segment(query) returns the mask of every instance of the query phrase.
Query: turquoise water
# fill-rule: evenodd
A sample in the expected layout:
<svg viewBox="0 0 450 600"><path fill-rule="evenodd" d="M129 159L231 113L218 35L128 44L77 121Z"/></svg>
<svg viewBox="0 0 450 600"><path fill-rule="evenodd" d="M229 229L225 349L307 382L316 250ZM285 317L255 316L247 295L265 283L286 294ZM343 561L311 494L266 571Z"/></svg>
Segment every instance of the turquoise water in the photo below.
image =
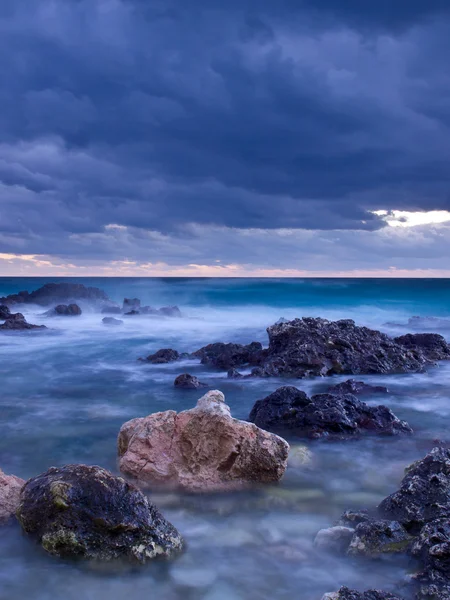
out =
<svg viewBox="0 0 450 600"><path fill-rule="evenodd" d="M101 316L86 307L81 318L50 320L42 316L42 307L22 309L29 321L49 325L51 330L0 335L0 423L0 468L28 479L52 466L73 462L97 463L116 472L116 437L121 425L130 418L168 409L183 410L195 405L199 392L175 390L172 382L178 373L188 370L224 393L235 417L246 418L255 400L263 397L287 381L265 380L227 381L226 374L207 370L196 362L156 366L139 364L136 359L164 346L189 351L213 341L267 341L265 328L281 317L320 316L331 318L353 318L356 322L396 334L407 331L399 325L414 315L450 317L450 280L390 280L94 279L70 279L103 288L114 300L138 296L144 304L159 306L177 304L183 312L183 319L129 318L121 328L108 329L101 324ZM409 566L389 561L362 563L318 554L311 543L317 530L330 524L347 508L374 505L396 488L405 466L426 453L436 439L447 439L450 426L450 364L443 364L425 374L361 378L389 386L390 394L372 401L386 403L416 430L412 439L368 439L337 444L309 443L315 459L309 468L290 467L281 485L238 494L193 497L181 494L160 494L151 496L187 539L188 549L183 557L171 564L158 563L134 572L100 572L47 557L13 526L0 531L0 600L49 599L127 600L132 595L176 599L320 599L323 593L346 585L363 589L372 586L393 590ZM0 278L0 295L35 289L48 280ZM293 382L307 392L320 391L328 385L323 379Z"/></svg>

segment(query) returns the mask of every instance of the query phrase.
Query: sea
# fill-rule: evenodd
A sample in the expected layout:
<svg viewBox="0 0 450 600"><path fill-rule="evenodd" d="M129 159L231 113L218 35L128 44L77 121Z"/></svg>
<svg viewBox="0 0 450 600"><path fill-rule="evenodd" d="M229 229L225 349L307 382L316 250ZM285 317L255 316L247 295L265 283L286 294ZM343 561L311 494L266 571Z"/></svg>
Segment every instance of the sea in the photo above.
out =
<svg viewBox="0 0 450 600"><path fill-rule="evenodd" d="M164 365L143 364L137 360L165 347L188 353L210 342L268 342L266 328L281 318L312 316L333 320L344 318L395 336L414 330L407 322L413 316L440 318L427 322L428 329L450 338L450 279L304 279L62 278L0 278L0 297L23 290L33 291L48 282L69 281L102 288L116 303L135 296L151 307L178 305L183 318L125 317L122 327L105 327L101 314L84 305L81 317L53 318L43 316L43 307L27 306L19 308L31 323L48 325L48 331L0 332L0 469L25 479L38 475L52 466L76 463L96 464L117 473L117 435L122 424L130 419L169 409L179 411L193 407L202 392L174 389L174 377L186 371L224 393L234 417L246 420L254 403L283 385L294 385L310 394L320 392L347 377L299 380L259 379L230 380L226 373L214 371L192 360ZM422 374L357 377L364 382L387 386L390 393L367 398L369 404L385 404L414 428L414 436L403 438L371 437L339 442L289 440L293 448L305 444L313 456L306 467L292 460L280 485L259 486L241 493L201 494L150 492L149 497L186 538L187 550L178 559L137 568L76 563L51 557L23 535L16 523L0 529L0 600L127 600L131 598L171 600L316 600L344 585L359 590L374 588L408 594L406 582L413 566L402 557L367 561L321 553L313 544L317 531L335 524L345 510L373 507L398 488L406 466L425 455L438 441L450 441L450 364L442 363Z"/></svg>

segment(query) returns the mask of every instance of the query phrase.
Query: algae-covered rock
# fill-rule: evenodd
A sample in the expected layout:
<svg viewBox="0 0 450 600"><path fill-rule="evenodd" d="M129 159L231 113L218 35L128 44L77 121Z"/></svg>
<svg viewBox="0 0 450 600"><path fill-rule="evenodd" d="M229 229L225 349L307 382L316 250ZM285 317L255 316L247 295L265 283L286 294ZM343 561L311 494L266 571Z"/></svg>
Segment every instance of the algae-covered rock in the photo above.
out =
<svg viewBox="0 0 450 600"><path fill-rule="evenodd" d="M106 561L123 557L135 562L144 563L157 557L171 557L183 549L183 541L177 530L168 522L140 491L122 479L97 466L70 465L58 468L53 467L39 476L28 481L22 489L17 517L24 531L38 541L49 554L60 557L102 560Z"/></svg>
<svg viewBox="0 0 450 600"><path fill-rule="evenodd" d="M377 520L375 521L369 521L358 524L349 546L348 551L348 555L355 555L376 558L384 554L394 554L407 552L410 547L412 538L400 523L393 521Z"/></svg>

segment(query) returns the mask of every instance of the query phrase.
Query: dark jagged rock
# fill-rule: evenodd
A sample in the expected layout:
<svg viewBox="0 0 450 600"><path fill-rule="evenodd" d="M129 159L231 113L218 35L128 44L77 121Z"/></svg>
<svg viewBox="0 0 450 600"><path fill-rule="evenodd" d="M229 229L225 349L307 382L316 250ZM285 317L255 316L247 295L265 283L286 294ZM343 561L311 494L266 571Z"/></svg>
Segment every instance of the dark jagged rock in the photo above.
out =
<svg viewBox="0 0 450 600"><path fill-rule="evenodd" d="M159 512L140 491L120 478L99 467L82 465L70 465L60 468L53 468L26 483L21 493L17 517L24 531L38 541L49 554L61 557L103 560L123 558L142 563L158 557L171 557L183 549L183 540L177 531Z"/></svg>
<svg viewBox="0 0 450 600"><path fill-rule="evenodd" d="M408 334L394 338L394 341L404 347L409 349L410 351L425 355L428 359L434 361L450 359L450 346L441 335L434 333L418 333L414 334Z"/></svg>
<svg viewBox="0 0 450 600"><path fill-rule="evenodd" d="M435 350L422 343L413 347L402 345L381 332L358 326L351 320L343 320L332 322L319 318L303 318L271 326L267 330L269 337L269 346L267 358L255 375L300 377L339 374L403 373L420 371L434 359Z"/></svg>
<svg viewBox="0 0 450 600"><path fill-rule="evenodd" d="M164 316L173 317L181 317L182 315L181 311L180 310L177 306L167 306L165 307L161 307L158 312L160 314Z"/></svg>
<svg viewBox="0 0 450 600"><path fill-rule="evenodd" d="M101 313L104 314L122 314L122 310L119 306L115 306L109 305L111 306L106 306L102 308Z"/></svg>
<svg viewBox="0 0 450 600"><path fill-rule="evenodd" d="M247 345L228 343L223 343L219 342L205 346L193 353L194 356L201 359L202 364L210 365L222 370L228 370L234 367L246 364L258 364L262 351L262 345L258 342L253 342Z"/></svg>
<svg viewBox="0 0 450 600"><path fill-rule="evenodd" d="M342 587L336 592L328 593L323 596L322 600L404 600L399 596L392 593L379 590L368 590L363 592L359 592L355 590L352 590L346 587Z"/></svg>
<svg viewBox="0 0 450 600"><path fill-rule="evenodd" d="M71 303L73 304L66 305L62 304L58 305L46 313L44 314L47 316L81 316L82 312L81 308L77 304Z"/></svg>
<svg viewBox="0 0 450 600"><path fill-rule="evenodd" d="M11 315L10 310L6 305L0 305L0 320L4 320L8 318Z"/></svg>
<svg viewBox="0 0 450 600"><path fill-rule="evenodd" d="M123 321L119 319L117 319L113 317L104 317L102 320L103 324L110 326L115 326L122 325L123 323Z"/></svg>
<svg viewBox="0 0 450 600"><path fill-rule="evenodd" d="M25 318L23 314L19 313L10 314L6 320L5 320L4 324L0 325L0 330L21 330L44 329L48 329L43 325L36 325L28 323Z"/></svg>
<svg viewBox="0 0 450 600"><path fill-rule="evenodd" d="M137 311L139 312L141 306L141 302L140 299L136 298L131 299L125 298L123 301L123 312L127 313L131 311Z"/></svg>
<svg viewBox="0 0 450 600"><path fill-rule="evenodd" d="M72 300L84 300L94 302L106 302L110 300L104 291L94 287L87 287L82 284L68 283L49 283L30 293L23 291L0 299L0 303L10 305L26 303L27 304L36 304L44 306L57 303L67 303Z"/></svg>
<svg viewBox="0 0 450 600"><path fill-rule="evenodd" d="M230 379L243 379L245 376L235 369L233 368L231 369L229 369L227 373L227 377Z"/></svg>
<svg viewBox="0 0 450 600"><path fill-rule="evenodd" d="M134 309L128 312L124 313L126 317L127 316L133 316L138 315L141 313L137 310Z"/></svg>
<svg viewBox="0 0 450 600"><path fill-rule="evenodd" d="M388 393L388 388L383 386L373 386L360 381L356 381L355 379L350 379L346 381L331 387L328 389L328 393L337 394L344 394L349 393L357 396L362 395Z"/></svg>
<svg viewBox="0 0 450 600"><path fill-rule="evenodd" d="M349 555L376 558L383 554L406 553L411 545L412 538L401 524L396 521L378 520L371 520L366 522L362 522L358 524L354 533L347 551Z"/></svg>
<svg viewBox="0 0 450 600"><path fill-rule="evenodd" d="M379 506L379 512L383 517L396 520L402 523L410 533L418 533L425 524L436 519L450 517L450 450L438 447L432 450L429 454L409 467L398 491L386 498Z"/></svg>
<svg viewBox="0 0 450 600"><path fill-rule="evenodd" d="M422 529L412 548L412 553L420 562L422 571L413 577L418 586L417 599L449 600L450 594L450 522L448 516L444 519L438 519L425 525Z"/></svg>
<svg viewBox="0 0 450 600"><path fill-rule="evenodd" d="M208 385L204 383L200 382L198 378L187 373L185 373L178 376L177 377L174 382L174 386L177 388L188 389L197 389L201 388L208 387Z"/></svg>
<svg viewBox="0 0 450 600"><path fill-rule="evenodd" d="M350 394L341 395L325 394L314 395L311 399L302 391L292 386L286 386L280 388L266 398L256 402L249 416L249 420L258 426L272 432L286 435L315 438L326 436L343 439L366 433L390 435L409 434L413 431L407 423L398 419L389 408L382 406L371 407Z"/></svg>
<svg viewBox="0 0 450 600"><path fill-rule="evenodd" d="M174 362L180 359L180 354L176 350L170 349L161 349L144 359L145 362L149 362L153 364L163 364L167 363Z"/></svg>

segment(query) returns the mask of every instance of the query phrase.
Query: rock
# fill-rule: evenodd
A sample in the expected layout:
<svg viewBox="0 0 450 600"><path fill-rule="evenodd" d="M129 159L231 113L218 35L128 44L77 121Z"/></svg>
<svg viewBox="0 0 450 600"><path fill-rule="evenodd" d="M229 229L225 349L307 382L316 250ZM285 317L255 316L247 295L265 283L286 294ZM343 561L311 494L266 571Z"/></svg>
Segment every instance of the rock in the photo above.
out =
<svg viewBox="0 0 450 600"><path fill-rule="evenodd" d="M164 364L177 361L180 358L180 354L176 350L170 349L160 349L155 353L149 356L144 360L152 363L153 364Z"/></svg>
<svg viewBox="0 0 450 600"><path fill-rule="evenodd" d="M430 360L434 361L450 359L450 346L441 335L434 333L418 333L414 334L408 334L394 338L394 341L413 352L425 355Z"/></svg>
<svg viewBox="0 0 450 600"><path fill-rule="evenodd" d="M124 313L125 316L133 316L138 315L140 314L139 310L136 310L134 309L128 312Z"/></svg>
<svg viewBox="0 0 450 600"><path fill-rule="evenodd" d="M373 386L360 381L356 381L355 379L349 379L349 380L331 387L328 389L328 393L337 394L344 394L349 393L357 396L362 395L383 393L384 394L388 393L388 388L384 386Z"/></svg>
<svg viewBox="0 0 450 600"><path fill-rule="evenodd" d="M259 361L262 350L262 345L257 342L253 342L245 346L241 344L227 343L221 343L219 342L205 346L193 353L194 356L201 359L202 364L209 365L222 370L228 370L237 366L241 366L245 364L255 364Z"/></svg>
<svg viewBox="0 0 450 600"><path fill-rule="evenodd" d="M106 325L111 325L116 326L121 325L124 323L123 320L117 319L113 317L104 317L102 320L102 322Z"/></svg>
<svg viewBox="0 0 450 600"><path fill-rule="evenodd" d="M410 533L417 534L425 524L436 519L449 517L450 513L450 450L436 447L424 458L414 463L407 470L399 490L382 501L378 508L380 514L384 518L399 521Z"/></svg>
<svg viewBox="0 0 450 600"><path fill-rule="evenodd" d="M120 478L99 467L82 465L69 465L59 468L51 468L41 475L28 481L22 489L17 517L24 531L38 541L49 554L56 556L108 561L113 559L126 558L134 562L144 563L156 557L171 557L183 549L183 540L177 531L159 512L140 491Z"/></svg>
<svg viewBox="0 0 450 600"><path fill-rule="evenodd" d="M81 316L82 312L81 308L76 304L71 304L67 305L61 304L55 307L46 313L45 312L45 316Z"/></svg>
<svg viewBox="0 0 450 600"><path fill-rule="evenodd" d="M227 377L230 379L243 379L245 376L235 369L234 368L230 368L227 373Z"/></svg>
<svg viewBox="0 0 450 600"><path fill-rule="evenodd" d="M67 303L73 300L84 300L92 302L108 302L110 298L101 290L94 287L87 287L81 284L69 283L49 283L30 293L26 291L0 298L0 304L4 304L11 305L24 303L29 304L48 305L60 303Z"/></svg>
<svg viewBox="0 0 450 600"><path fill-rule="evenodd" d="M140 308L140 314L153 315L157 315L159 314L158 309L155 308L150 306L144 306Z"/></svg>
<svg viewBox="0 0 450 600"><path fill-rule="evenodd" d="M413 546L412 551L413 556L420 561L423 570L414 576L414 582L418 585L417 600L424 599L448 600L450 596L450 525L448 517L444 519L438 519L427 524L423 527Z"/></svg>
<svg viewBox="0 0 450 600"><path fill-rule="evenodd" d="M11 314L9 308L5 305L0 305L0 320L4 320L7 319L10 315Z"/></svg>
<svg viewBox="0 0 450 600"><path fill-rule="evenodd" d="M123 301L123 312L126 313L133 311L137 311L138 314L141 306L141 302L140 299L136 298L131 299L125 298Z"/></svg>
<svg viewBox="0 0 450 600"><path fill-rule="evenodd" d="M323 394L316 395L310 398L303 392L292 386L285 386L280 388L266 398L256 402L249 416L249 420L258 426L273 432L303 437L316 438L327 436L341 439L367 433L388 435L409 434L413 431L406 422L400 420L385 406L372 407L359 400L354 396L350 394L341 395Z"/></svg>
<svg viewBox="0 0 450 600"><path fill-rule="evenodd" d="M403 600L400 596L387 592L379 590L368 590L364 592L359 592L355 590L351 590L346 587L342 587L336 592L328 593L323 596L322 600Z"/></svg>
<svg viewBox="0 0 450 600"><path fill-rule="evenodd" d="M174 382L174 386L178 388L189 389L196 389L206 387L208 387L207 384L200 382L197 377L191 375L186 373L180 375L176 378Z"/></svg>
<svg viewBox="0 0 450 600"><path fill-rule="evenodd" d="M19 504L20 493L25 481L13 475L6 475L0 468L0 526L9 520L9 519L14 517Z"/></svg>
<svg viewBox="0 0 450 600"><path fill-rule="evenodd" d="M25 318L23 314L19 313L10 314L2 325L0 325L0 330L20 330L43 329L48 329L43 325L36 325L28 323Z"/></svg>
<svg viewBox="0 0 450 600"><path fill-rule="evenodd" d="M239 488L254 483L267 483L279 481L286 470L289 447L286 441L249 423L233 419L220 391L210 391L198 401L196 408L179 413L169 411L153 414L147 417L135 419L124 424L119 432L118 445L121 472L144 485L163 484L192 491L208 491Z"/></svg>
<svg viewBox="0 0 450 600"><path fill-rule="evenodd" d="M338 524L352 528L356 528L359 523L367 522L371 520L368 510L353 511L355 510L348 510L342 515Z"/></svg>
<svg viewBox="0 0 450 600"><path fill-rule="evenodd" d="M182 317L182 314L180 310L177 306L169 306L165 307L161 307L158 312L160 314L164 316L173 317Z"/></svg>
<svg viewBox="0 0 450 600"><path fill-rule="evenodd" d="M435 352L422 343L413 347L402 345L381 332L358 326L351 320L329 321L319 318L303 318L271 326L267 330L269 337L269 347L266 358L260 368L256 370L255 375L300 377L338 374L403 373L420 371L434 360Z"/></svg>
<svg viewBox="0 0 450 600"><path fill-rule="evenodd" d="M407 532L401 524L395 521L375 520L359 523L351 540L348 550L348 555L376 558L383 554L402 553L406 553L411 545L412 538Z"/></svg>
<svg viewBox="0 0 450 600"><path fill-rule="evenodd" d="M336 526L320 530L315 537L314 544L317 549L336 554L344 554L347 550L349 546L355 530L351 528L342 526Z"/></svg>
<svg viewBox="0 0 450 600"><path fill-rule="evenodd" d="M101 313L104 314L120 314L122 313L122 309L118 306L106 306L102 308Z"/></svg>

